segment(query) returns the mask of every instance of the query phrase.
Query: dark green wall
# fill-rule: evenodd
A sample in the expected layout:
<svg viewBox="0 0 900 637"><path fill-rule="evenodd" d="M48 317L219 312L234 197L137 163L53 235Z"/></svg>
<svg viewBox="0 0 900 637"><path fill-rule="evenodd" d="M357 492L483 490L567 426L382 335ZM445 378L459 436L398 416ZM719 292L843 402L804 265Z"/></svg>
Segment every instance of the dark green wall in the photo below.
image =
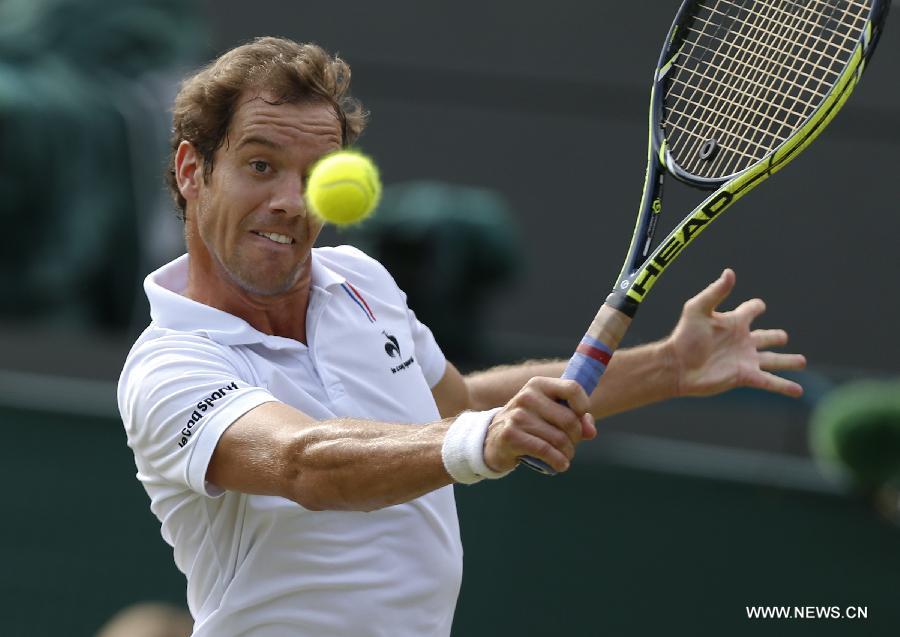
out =
<svg viewBox="0 0 900 637"><path fill-rule="evenodd" d="M159 525L149 509L149 499L135 477L135 466L120 423L112 420L0 409L0 425L5 433L5 442L0 449L0 465L6 490L5 523L0 526L0 618L0 635L15 637L89 637L117 610L133 602L151 599L172 601L184 605L184 579L174 566L170 550L159 535Z"/></svg>
<svg viewBox="0 0 900 637"><path fill-rule="evenodd" d="M464 583L456 619L457 635L745 635L757 634L896 635L900 622L897 588L900 577L900 530L880 521L866 506L831 495L816 495L648 472L601 464L577 465L566 476L550 479L522 471L510 480L457 490L466 553ZM749 621L744 613L747 605L868 606L868 620L848 621L827 620Z"/></svg>

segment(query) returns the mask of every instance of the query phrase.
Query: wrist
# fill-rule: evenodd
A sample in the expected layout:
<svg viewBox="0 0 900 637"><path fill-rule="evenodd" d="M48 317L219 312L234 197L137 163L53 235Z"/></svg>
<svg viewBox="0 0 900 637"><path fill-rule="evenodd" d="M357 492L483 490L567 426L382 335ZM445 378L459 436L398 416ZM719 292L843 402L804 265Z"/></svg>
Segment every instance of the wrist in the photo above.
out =
<svg viewBox="0 0 900 637"><path fill-rule="evenodd" d="M442 459L445 469L455 482L471 484L486 478L494 479L506 476L509 472L495 472L485 462L484 454L485 438L494 416L501 408L485 411L466 411L459 415L453 422L445 435L442 447Z"/></svg>
<svg viewBox="0 0 900 637"><path fill-rule="evenodd" d="M680 376L680 366L678 360L677 349L672 336L670 336L656 344L659 350L657 359L662 361L661 368L662 380L660 385L665 393L664 399L675 398L682 396L683 389Z"/></svg>

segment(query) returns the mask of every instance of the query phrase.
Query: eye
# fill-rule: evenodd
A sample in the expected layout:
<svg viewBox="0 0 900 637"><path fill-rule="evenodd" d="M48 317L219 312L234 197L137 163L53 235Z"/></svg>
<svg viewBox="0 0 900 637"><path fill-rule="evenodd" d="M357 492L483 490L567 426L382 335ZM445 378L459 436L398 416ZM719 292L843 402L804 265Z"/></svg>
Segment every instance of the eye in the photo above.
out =
<svg viewBox="0 0 900 637"><path fill-rule="evenodd" d="M255 172L262 174L267 173L269 169L269 163L265 161L261 160L256 160L249 163Z"/></svg>

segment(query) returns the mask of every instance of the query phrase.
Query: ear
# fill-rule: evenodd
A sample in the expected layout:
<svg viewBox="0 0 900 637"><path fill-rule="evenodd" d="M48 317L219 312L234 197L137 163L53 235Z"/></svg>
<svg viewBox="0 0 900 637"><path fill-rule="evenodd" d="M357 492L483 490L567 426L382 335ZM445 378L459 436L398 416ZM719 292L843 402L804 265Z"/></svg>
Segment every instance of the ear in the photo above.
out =
<svg viewBox="0 0 900 637"><path fill-rule="evenodd" d="M175 175L178 188L182 196L188 201L194 200L198 197L200 182L202 175L201 157L193 145L187 141L181 141L176 151L175 158Z"/></svg>

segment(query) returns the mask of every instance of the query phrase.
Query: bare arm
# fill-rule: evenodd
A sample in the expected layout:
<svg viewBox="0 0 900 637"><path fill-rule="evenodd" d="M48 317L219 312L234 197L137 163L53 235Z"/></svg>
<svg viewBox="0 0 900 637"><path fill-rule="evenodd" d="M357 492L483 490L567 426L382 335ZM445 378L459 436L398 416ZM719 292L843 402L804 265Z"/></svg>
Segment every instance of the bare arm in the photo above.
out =
<svg viewBox="0 0 900 637"><path fill-rule="evenodd" d="M664 341L618 351L611 360L608 368L590 399L590 411L595 417L600 418L674 397L676 388L675 371ZM464 377L473 409L486 409L503 403L533 376L560 377L568 361L560 360L545 361L531 361L515 365L497 367Z"/></svg>
<svg viewBox="0 0 900 637"><path fill-rule="evenodd" d="M311 510L357 510L368 511L408 501L451 483L441 452L453 418L423 425L398 424L358 419L335 419L318 421L286 404L271 402L260 405L235 421L220 437L207 471L207 480L223 489L261 495L276 495L288 498ZM492 419L483 443L483 459L488 468L500 474L514 468L521 455L536 456L561 472L568 468L578 442L595 435L592 417L587 412L588 398L577 383L556 378L537 378L525 384ZM564 399L570 407L558 404Z"/></svg>
<svg viewBox="0 0 900 637"><path fill-rule="evenodd" d="M735 274L727 269L718 279L685 303L679 322L670 336L660 341L616 352L598 386L591 396L590 411L599 418L678 396L704 396L720 393L739 386L748 386L796 397L803 392L798 384L770 373L774 371L803 369L805 358L798 354L783 354L763 350L786 345L788 334L780 329L750 329L751 324L766 308L760 299L747 300L731 312L719 312L715 308L727 298L735 284ZM449 364L444 378L433 390L442 414L449 415L463 409L484 409L503 404L531 378L537 376L558 377L564 372L566 361L532 361L516 365L502 366L463 377Z"/></svg>
<svg viewBox="0 0 900 637"><path fill-rule="evenodd" d="M450 421L441 421L425 425L408 425L349 419L318 421L284 403L270 402L253 409L233 423L224 433L217 444L207 474L207 479L220 488L264 495L278 495L292 500L311 510L371 510L404 502L451 483L441 459L441 446Z"/></svg>

